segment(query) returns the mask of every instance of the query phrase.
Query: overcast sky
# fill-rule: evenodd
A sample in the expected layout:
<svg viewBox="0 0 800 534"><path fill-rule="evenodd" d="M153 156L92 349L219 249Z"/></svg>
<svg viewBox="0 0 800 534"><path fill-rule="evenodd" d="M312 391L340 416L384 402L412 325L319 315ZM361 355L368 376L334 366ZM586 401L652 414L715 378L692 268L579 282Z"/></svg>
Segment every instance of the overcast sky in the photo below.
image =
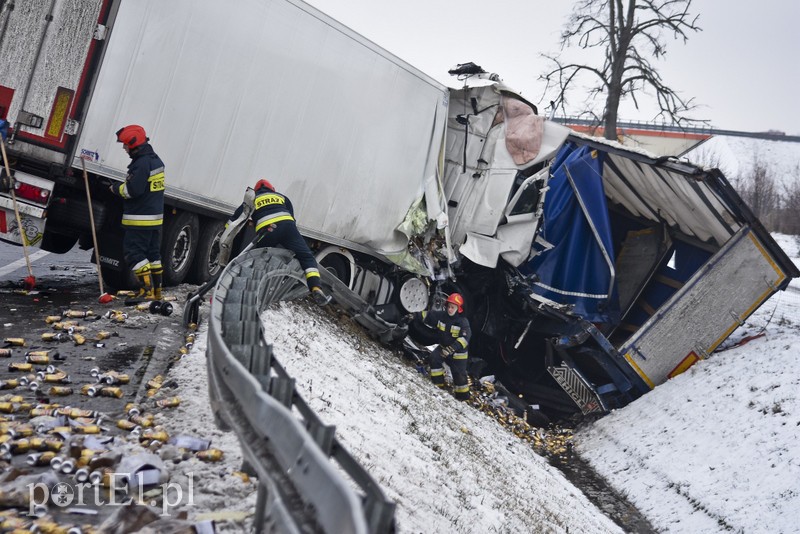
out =
<svg viewBox="0 0 800 534"><path fill-rule="evenodd" d="M800 47L800 2L793 0L764 0L755 11L754 3L744 0L693 0L692 12L700 15L701 32L691 34L688 43L669 41L667 59L658 65L665 82L686 97L693 97L703 106L692 117L711 120L711 125L718 128L749 131L779 130L800 136L800 63L793 55ZM574 3L567 0L497 0L490 3L467 0L309 0L309 3L450 87L459 83L445 72L455 64L473 61L488 71L499 73L502 79L536 104L544 87L537 79L547 65L538 53L556 51L559 33ZM653 110L636 115L624 114L622 120L651 120Z"/></svg>

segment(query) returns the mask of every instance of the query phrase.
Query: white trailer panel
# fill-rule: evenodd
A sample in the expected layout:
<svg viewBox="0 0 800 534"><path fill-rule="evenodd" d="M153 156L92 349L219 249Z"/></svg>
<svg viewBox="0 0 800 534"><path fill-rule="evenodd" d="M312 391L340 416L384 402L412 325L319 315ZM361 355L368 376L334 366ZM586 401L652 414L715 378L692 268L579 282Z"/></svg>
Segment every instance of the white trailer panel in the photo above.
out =
<svg viewBox="0 0 800 534"><path fill-rule="evenodd" d="M167 195L213 210L230 213L241 201L245 188L265 177L293 200L301 229L309 236L344 243L358 243L386 255L406 249L406 237L395 231L414 201L422 195L426 179L435 178L438 152L446 121L447 88L306 4L292 0L241 0L231 4L204 0L123 0L77 148L95 158L89 169L105 176L123 178L129 161L113 134L121 126L132 123L143 125L167 168Z"/></svg>

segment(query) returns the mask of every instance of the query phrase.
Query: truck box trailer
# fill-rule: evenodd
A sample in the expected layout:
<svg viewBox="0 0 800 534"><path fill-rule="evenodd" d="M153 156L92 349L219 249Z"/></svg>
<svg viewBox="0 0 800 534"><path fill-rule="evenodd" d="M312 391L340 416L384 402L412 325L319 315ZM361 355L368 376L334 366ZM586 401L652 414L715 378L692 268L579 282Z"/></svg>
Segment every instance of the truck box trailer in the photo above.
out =
<svg viewBox="0 0 800 534"><path fill-rule="evenodd" d="M757 307L799 273L718 171L644 153L574 133L539 116L535 106L474 64L463 64L453 71L464 85L450 89L300 0L247 0L230 5L202 0L64 0L57 2L4 2L0 13L0 116L13 126L8 143L23 228L17 226L8 194L0 194L0 238L57 252L93 247L81 169L89 172L102 275L111 286L123 287L131 278L120 251L120 203L106 191L109 184L125 178L128 160L113 134L125 124L142 124L166 167L166 210L162 244L166 284L205 281L221 269L217 258L224 222L241 201L245 188L266 177L294 201L300 229L322 264L388 323L453 289L464 293L475 336L471 356L527 400L557 413L601 412L626 403L706 357Z"/></svg>

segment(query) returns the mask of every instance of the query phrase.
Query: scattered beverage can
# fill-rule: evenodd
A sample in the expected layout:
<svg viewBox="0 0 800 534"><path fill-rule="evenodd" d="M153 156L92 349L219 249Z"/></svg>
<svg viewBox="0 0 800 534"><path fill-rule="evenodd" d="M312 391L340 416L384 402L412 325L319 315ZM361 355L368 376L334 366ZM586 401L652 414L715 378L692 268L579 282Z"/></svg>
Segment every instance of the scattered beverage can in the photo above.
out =
<svg viewBox="0 0 800 534"><path fill-rule="evenodd" d="M195 456L202 461L211 462L216 462L221 461L224 455L224 452L218 449L207 449L209 450L198 451Z"/></svg>
<svg viewBox="0 0 800 534"><path fill-rule="evenodd" d="M156 406L163 408L171 408L176 407L180 405L181 401L179 397L171 397L169 398L161 399L156 402Z"/></svg>
<svg viewBox="0 0 800 534"><path fill-rule="evenodd" d="M64 396L73 394L73 389L71 387L61 386L52 386L47 391L48 395L55 396Z"/></svg>

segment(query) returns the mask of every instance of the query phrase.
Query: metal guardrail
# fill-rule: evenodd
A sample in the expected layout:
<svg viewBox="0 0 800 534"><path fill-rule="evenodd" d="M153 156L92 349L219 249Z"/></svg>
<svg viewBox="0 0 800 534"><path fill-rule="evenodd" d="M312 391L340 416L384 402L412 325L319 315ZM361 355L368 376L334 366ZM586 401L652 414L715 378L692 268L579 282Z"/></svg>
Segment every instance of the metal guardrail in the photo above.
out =
<svg viewBox="0 0 800 534"><path fill-rule="evenodd" d="M218 427L236 432L246 462L258 477L258 495L253 525L256 532L386 533L395 531L394 514L395 504L387 499L378 485L336 439L334 427L323 424L295 389L295 382L278 362L264 336L264 326L259 317L261 312L274 302L302 297L307 293L302 269L290 251L262 248L243 253L228 265L217 283L212 300L208 334L207 357L210 403ZM353 488L353 482L361 490L361 496ZM339 464L340 470L336 469L331 459Z"/></svg>

